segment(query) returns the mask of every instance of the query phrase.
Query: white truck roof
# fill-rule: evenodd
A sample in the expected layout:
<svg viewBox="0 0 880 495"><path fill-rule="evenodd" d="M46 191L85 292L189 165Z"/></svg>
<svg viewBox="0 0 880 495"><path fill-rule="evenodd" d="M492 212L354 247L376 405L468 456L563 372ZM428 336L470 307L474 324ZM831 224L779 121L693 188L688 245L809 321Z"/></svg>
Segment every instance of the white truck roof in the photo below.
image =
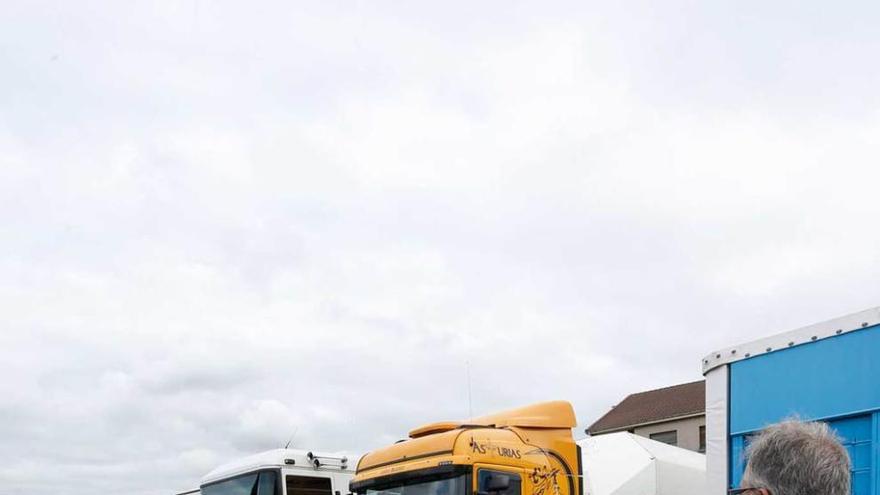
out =
<svg viewBox="0 0 880 495"><path fill-rule="evenodd" d="M703 358L702 365L704 375L718 366L760 355L781 350L799 345L806 344L880 324L880 306L801 328L714 352Z"/></svg>
<svg viewBox="0 0 880 495"><path fill-rule="evenodd" d="M244 457L217 467L202 478L201 485L264 468L302 468L314 471L320 471L345 472L353 475L358 460L341 453L332 453L291 449L275 449Z"/></svg>

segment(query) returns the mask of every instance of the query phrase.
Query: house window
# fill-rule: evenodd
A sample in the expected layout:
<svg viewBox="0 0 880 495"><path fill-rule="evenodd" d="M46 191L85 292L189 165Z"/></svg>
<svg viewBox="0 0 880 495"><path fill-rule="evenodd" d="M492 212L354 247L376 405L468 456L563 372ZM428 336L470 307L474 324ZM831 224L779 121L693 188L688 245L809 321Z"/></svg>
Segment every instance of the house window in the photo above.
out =
<svg viewBox="0 0 880 495"><path fill-rule="evenodd" d="M672 430L663 432L653 433L649 435L649 439L675 446L677 446L677 430Z"/></svg>
<svg viewBox="0 0 880 495"><path fill-rule="evenodd" d="M699 452L705 453L706 449L706 426L699 426Z"/></svg>

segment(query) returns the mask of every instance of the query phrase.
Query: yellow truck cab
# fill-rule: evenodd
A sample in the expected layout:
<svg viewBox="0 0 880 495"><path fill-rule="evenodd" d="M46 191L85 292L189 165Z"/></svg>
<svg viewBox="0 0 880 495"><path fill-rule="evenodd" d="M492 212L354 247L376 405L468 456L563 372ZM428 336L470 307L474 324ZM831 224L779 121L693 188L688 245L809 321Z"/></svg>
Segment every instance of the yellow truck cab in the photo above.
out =
<svg viewBox="0 0 880 495"><path fill-rule="evenodd" d="M570 402L556 401L537 404L461 422L443 422L426 425L410 431L409 438L367 454L358 463L355 476L350 483L350 491L358 495L583 495L580 447L573 440L572 428L576 426L575 414Z"/></svg>

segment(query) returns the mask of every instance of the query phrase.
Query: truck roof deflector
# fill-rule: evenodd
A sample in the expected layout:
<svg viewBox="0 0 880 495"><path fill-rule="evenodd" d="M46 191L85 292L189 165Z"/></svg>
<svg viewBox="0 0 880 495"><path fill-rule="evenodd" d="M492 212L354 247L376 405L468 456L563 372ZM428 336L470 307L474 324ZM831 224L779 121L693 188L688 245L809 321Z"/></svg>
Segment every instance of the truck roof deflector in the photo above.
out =
<svg viewBox="0 0 880 495"><path fill-rule="evenodd" d="M573 409L570 403L563 401L552 401L532 405L510 410L465 421L432 423L409 431L409 438L416 438L469 426L480 427L504 427L541 428L554 429L575 427L577 423Z"/></svg>

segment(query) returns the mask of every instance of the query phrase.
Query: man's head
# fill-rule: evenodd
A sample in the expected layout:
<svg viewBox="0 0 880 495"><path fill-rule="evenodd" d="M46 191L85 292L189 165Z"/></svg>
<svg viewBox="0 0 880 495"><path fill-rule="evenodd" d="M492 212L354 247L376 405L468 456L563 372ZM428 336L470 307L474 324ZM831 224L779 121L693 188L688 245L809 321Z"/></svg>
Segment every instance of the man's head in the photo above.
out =
<svg viewBox="0 0 880 495"><path fill-rule="evenodd" d="M817 422L806 423L794 420L789 420L768 427L753 440L747 451L748 463L740 486L746 488L765 488L772 495L850 495L850 461L847 453L834 433L826 424Z"/></svg>

